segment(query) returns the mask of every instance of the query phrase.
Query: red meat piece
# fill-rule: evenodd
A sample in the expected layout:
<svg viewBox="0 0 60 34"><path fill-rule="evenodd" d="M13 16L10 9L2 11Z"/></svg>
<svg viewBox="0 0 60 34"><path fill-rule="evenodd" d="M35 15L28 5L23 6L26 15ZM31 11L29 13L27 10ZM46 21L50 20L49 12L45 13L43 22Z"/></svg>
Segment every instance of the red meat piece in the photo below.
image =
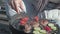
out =
<svg viewBox="0 0 60 34"><path fill-rule="evenodd" d="M23 25L26 24L29 18L28 17L24 17L26 18L22 18L20 21L21 26L23 23Z"/></svg>
<svg viewBox="0 0 60 34"><path fill-rule="evenodd" d="M28 22L28 19L30 18L26 17L21 20L26 22L27 20Z"/></svg>
<svg viewBox="0 0 60 34"><path fill-rule="evenodd" d="M36 16L33 18L37 21L40 19L38 18L40 17Z"/></svg>
<svg viewBox="0 0 60 34"><path fill-rule="evenodd" d="M51 28L49 26L45 26L44 29L49 32L51 31Z"/></svg>

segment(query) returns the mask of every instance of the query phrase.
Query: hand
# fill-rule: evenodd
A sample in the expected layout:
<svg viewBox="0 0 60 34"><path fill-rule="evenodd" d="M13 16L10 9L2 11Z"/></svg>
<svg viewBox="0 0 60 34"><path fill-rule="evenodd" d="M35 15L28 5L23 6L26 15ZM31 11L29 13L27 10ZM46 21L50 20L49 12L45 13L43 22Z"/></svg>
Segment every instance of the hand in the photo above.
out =
<svg viewBox="0 0 60 34"><path fill-rule="evenodd" d="M21 11L22 13L22 10L26 9L25 8L24 4L22 0L12 0L10 3L11 6L19 15Z"/></svg>

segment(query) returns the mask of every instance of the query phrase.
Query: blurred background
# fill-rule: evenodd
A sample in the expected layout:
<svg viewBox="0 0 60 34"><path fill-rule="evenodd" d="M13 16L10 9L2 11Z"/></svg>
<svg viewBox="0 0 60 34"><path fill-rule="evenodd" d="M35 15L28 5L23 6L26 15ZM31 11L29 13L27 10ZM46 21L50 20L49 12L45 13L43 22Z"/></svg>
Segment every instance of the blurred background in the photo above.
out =
<svg viewBox="0 0 60 34"><path fill-rule="evenodd" d="M0 0L0 34L11 34L11 32L9 28L9 18L7 17L7 15L6 15L6 9L5 9L6 8L5 6L6 6L6 2L10 0ZM60 9L60 0L49 0L48 4L47 4L47 6L44 8L44 10L48 11L53 9ZM40 13L38 15L41 18L46 18L46 15L44 15L44 12L42 12L42 14ZM53 20L51 20L53 18L47 17L47 19L49 19L50 21L55 22L54 19ZM47 12L46 13L47 14ZM43 15L41 16L41 15ZM49 16L51 16L49 15ZM51 13L50 13L51 14ZM59 19L59 18L58 18ZM56 21L57 22L57 21ZM59 24L60 24L60 23ZM59 33L58 34L59 34Z"/></svg>

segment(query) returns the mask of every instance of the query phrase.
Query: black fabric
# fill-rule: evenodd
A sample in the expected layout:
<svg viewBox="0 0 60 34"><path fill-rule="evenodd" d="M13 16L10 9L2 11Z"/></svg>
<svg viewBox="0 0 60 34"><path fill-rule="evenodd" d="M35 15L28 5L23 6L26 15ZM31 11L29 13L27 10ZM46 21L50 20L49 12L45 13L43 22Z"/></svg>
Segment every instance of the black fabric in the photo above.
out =
<svg viewBox="0 0 60 34"><path fill-rule="evenodd" d="M6 22L2 22L2 23L0 23L0 34L11 34L11 32L8 25L4 24L1 24L4 23Z"/></svg>
<svg viewBox="0 0 60 34"><path fill-rule="evenodd" d="M50 2L49 2L45 8L43 9L45 10L49 10L56 9L56 8L58 4Z"/></svg>
<svg viewBox="0 0 60 34"><path fill-rule="evenodd" d="M42 11L47 4L48 4L48 0L23 0L26 6L28 16L30 17L34 17L35 16L40 12L42 12Z"/></svg>

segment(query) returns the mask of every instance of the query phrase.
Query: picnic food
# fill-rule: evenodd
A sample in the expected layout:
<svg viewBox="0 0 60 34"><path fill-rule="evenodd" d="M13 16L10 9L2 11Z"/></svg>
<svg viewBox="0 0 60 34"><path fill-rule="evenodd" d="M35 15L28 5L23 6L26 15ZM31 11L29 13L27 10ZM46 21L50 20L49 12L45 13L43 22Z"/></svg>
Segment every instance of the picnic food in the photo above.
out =
<svg viewBox="0 0 60 34"><path fill-rule="evenodd" d="M26 18L22 18L20 21L20 24L23 25L25 25L29 19L28 17L24 17Z"/></svg>
<svg viewBox="0 0 60 34"><path fill-rule="evenodd" d="M39 26L38 28L34 28L33 34L46 34L46 31L41 29Z"/></svg>
<svg viewBox="0 0 60 34"><path fill-rule="evenodd" d="M57 31L57 27L53 25L55 24L50 23L47 25L52 28L51 29L55 31L56 29Z"/></svg>
<svg viewBox="0 0 60 34"><path fill-rule="evenodd" d="M31 32L32 27L30 25L26 24L25 27L24 32L29 33Z"/></svg>

